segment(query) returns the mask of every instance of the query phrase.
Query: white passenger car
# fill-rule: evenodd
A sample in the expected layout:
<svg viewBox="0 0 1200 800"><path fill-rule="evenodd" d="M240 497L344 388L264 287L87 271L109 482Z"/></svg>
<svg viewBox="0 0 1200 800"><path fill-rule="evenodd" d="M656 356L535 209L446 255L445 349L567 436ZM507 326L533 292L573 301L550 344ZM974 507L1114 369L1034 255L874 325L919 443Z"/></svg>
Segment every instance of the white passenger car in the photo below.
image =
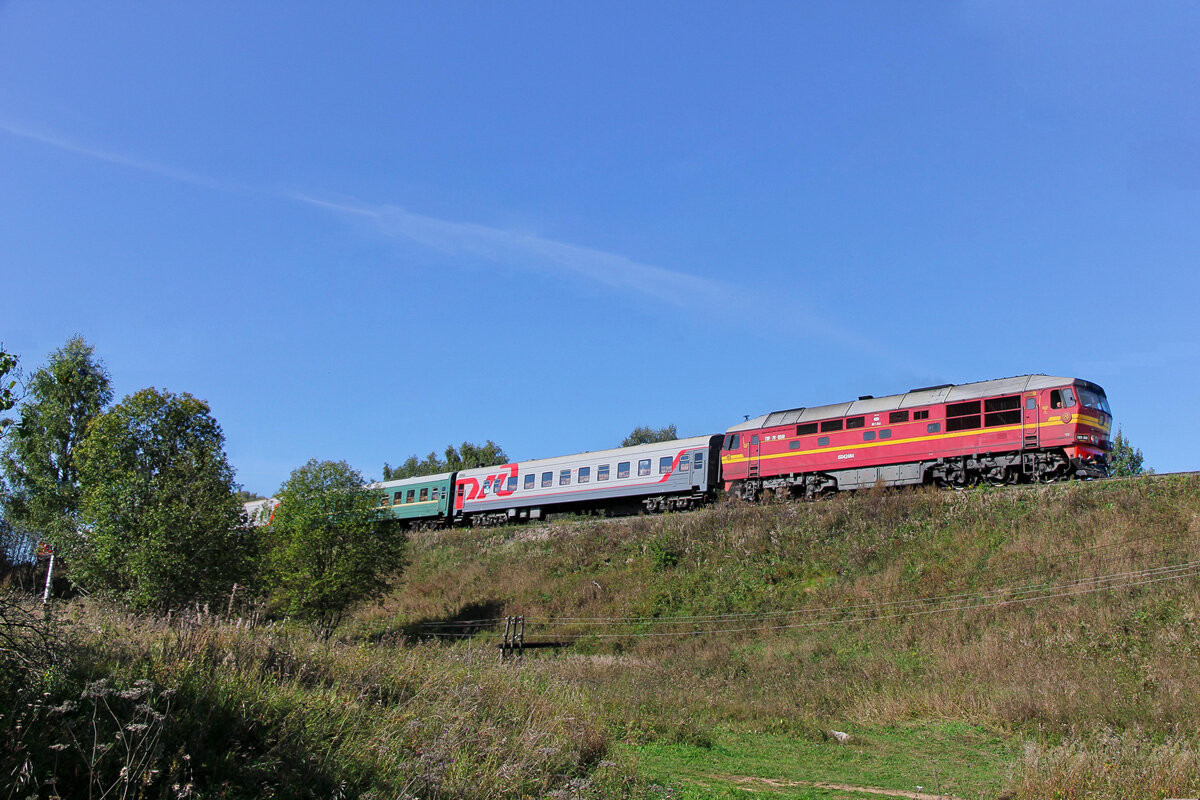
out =
<svg viewBox="0 0 1200 800"><path fill-rule="evenodd" d="M521 519L539 519L551 512L584 511L607 511L628 512L643 508L653 511L690 508L710 498L718 486L720 435L698 437L459 471L455 478L454 517L457 522L492 523Z"/></svg>

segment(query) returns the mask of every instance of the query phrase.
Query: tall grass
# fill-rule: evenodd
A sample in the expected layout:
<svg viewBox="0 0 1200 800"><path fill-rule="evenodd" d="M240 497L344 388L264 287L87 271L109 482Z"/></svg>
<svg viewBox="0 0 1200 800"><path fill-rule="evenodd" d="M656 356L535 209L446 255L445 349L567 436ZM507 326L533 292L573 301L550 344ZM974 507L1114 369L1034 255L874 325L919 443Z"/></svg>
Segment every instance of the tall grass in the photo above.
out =
<svg viewBox="0 0 1200 800"><path fill-rule="evenodd" d="M593 621L530 629L530 637L577 638L572 655L540 658L533 669L589 692L603 710L610 732L625 739L703 742L718 728L816 737L821 730L921 719L959 719L1035 743L1034 754L1014 766L1013 784L1030 798L1066 776L1065 768L1124 743L1111 780L1074 797L1121 797L1152 763L1172 764L1154 773L1164 792L1195 792L1196 739L1200 721L1196 577L1008 605L904 615L889 613L884 604L1038 584L1059 586L1091 576L1141 570L1200 559L1200 480L1186 477L957 493L873 491L814 504L732 505L693 514L434 535L417 542L406 585L382 607L358 618L359 632L421 620L450 619L464 604L486 599L503 613L523 613L529 618L593 617ZM784 611L794 614L719 622L662 622L680 616ZM619 617L642 618L625 624L598 624ZM704 634L704 629L734 629L739 632ZM699 635L655 636L696 630Z"/></svg>

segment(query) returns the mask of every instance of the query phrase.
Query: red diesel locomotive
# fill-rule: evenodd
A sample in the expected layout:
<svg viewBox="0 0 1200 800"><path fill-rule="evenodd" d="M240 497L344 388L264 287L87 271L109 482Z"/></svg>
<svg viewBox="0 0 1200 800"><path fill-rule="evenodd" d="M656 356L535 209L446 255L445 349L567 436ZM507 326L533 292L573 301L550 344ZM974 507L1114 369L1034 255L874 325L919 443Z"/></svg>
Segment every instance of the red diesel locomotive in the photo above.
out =
<svg viewBox="0 0 1200 800"><path fill-rule="evenodd" d="M719 457L725 490L750 501L768 495L811 498L837 490L929 483L959 488L983 482L1000 485L1024 482L1047 482L1069 477L1104 477L1112 417L1102 388L1082 379L1037 374L966 384L928 387L878 399L867 395L852 402L774 412L728 428Z"/></svg>

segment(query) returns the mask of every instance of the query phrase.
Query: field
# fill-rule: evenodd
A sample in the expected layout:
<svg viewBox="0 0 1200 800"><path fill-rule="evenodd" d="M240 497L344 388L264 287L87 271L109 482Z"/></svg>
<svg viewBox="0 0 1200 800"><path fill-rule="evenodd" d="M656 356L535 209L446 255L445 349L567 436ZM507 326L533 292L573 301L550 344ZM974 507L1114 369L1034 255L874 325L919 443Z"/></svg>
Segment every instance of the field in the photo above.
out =
<svg viewBox="0 0 1200 800"><path fill-rule="evenodd" d="M146 797L465 797L1103 798L1200 796L1200 644L1196 636L1200 576L1200 479L1192 475L1003 490L871 492L810 504L726 505L695 513L611 520L567 519L540 526L414 534L410 564L393 594L360 612L328 644L287 623L254 626L201 613L186 621L131 617L94 603L76 601L61 609L58 629L70 645L58 666L38 672L39 690L6 714L12 796L83 796L107 787ZM497 647L507 615L524 615L526 642L555 644L501 663ZM97 719L126 735L101 754L82 733Z"/></svg>

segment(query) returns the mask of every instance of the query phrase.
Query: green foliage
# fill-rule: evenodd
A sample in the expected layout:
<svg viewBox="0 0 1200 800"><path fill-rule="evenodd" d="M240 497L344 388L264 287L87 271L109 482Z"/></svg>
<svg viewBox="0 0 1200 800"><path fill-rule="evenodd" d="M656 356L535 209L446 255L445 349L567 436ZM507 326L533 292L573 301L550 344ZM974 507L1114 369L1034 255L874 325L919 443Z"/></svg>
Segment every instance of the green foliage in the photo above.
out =
<svg viewBox="0 0 1200 800"><path fill-rule="evenodd" d="M10 429L2 465L12 493L6 500L6 510L15 523L39 534L57 545L70 538L76 530L80 493L79 475L76 463L76 451L86 436L88 425L99 416L112 397L109 375L92 348L78 335L50 355L48 364L34 373L28 384L25 402L20 406L19 421Z"/></svg>
<svg viewBox="0 0 1200 800"><path fill-rule="evenodd" d="M365 489L363 476L346 463L314 460L293 471L276 496L280 502L271 525L261 529L268 544L268 578L273 600L282 612L307 620L318 634L327 638L349 610L361 602L380 596L403 566L405 555L405 533L397 523L381 519L376 511L377 495Z"/></svg>
<svg viewBox="0 0 1200 800"><path fill-rule="evenodd" d="M187 394L177 395L148 388L134 394L92 422L88 437L76 452L82 490L81 514L84 530L70 540L67 552L73 565L72 579L84 586L115 595L136 608L166 608L227 593L234 582L244 581L252 559L251 538L239 528L241 507L234 497L233 473L223 450L223 433L205 403Z"/></svg>
<svg viewBox="0 0 1200 800"><path fill-rule="evenodd" d="M621 443L620 447L626 447L674 440L678 438L677 430L675 423L655 430L647 426L636 427Z"/></svg>
<svg viewBox="0 0 1200 800"><path fill-rule="evenodd" d="M267 499L263 496L246 490L238 490L233 494L237 502L242 504L255 501Z"/></svg>
<svg viewBox="0 0 1200 800"><path fill-rule="evenodd" d="M1122 430L1118 427L1118 431L1112 443L1112 449L1109 455L1109 475L1115 477L1135 476L1154 472L1143 466L1143 455L1141 449L1133 448L1129 441L1123 434Z"/></svg>
<svg viewBox="0 0 1200 800"><path fill-rule="evenodd" d="M0 412L9 410L16 404L17 398L15 393L16 383L15 377L9 378L9 374L15 372L18 361L16 357L0 348ZM0 433L2 433L7 420L0 419Z"/></svg>
<svg viewBox="0 0 1200 800"><path fill-rule="evenodd" d="M383 480L391 480L450 472L480 467L502 465L508 462L508 457L498 445L489 439L484 445L476 445L464 441L459 449L451 445L447 446L442 459L432 452L422 460L415 455L411 456L399 466L394 468L385 462L383 469Z"/></svg>

